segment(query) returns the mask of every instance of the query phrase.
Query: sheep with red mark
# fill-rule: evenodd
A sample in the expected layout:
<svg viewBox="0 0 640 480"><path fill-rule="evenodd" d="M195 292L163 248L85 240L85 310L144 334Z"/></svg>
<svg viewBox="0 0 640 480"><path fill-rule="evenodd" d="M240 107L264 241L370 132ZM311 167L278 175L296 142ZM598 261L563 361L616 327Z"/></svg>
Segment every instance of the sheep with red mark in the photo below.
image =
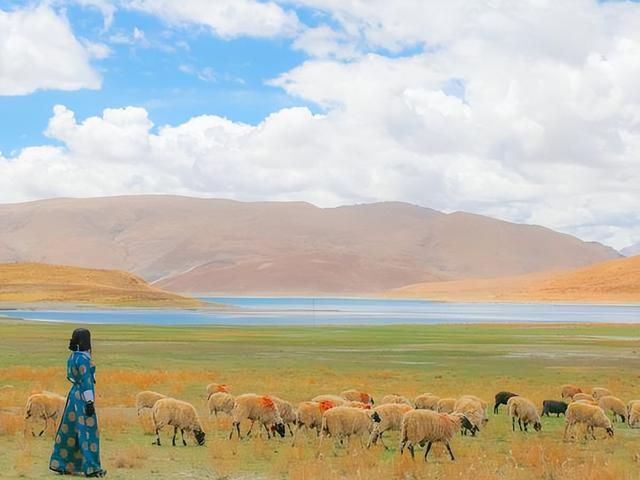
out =
<svg viewBox="0 0 640 480"><path fill-rule="evenodd" d="M247 433L249 436L255 422L259 422L262 427L266 430L268 438L271 437L270 432L272 428L283 438L285 435L285 426L276 404L272 397L264 395L259 395L250 393L237 396L232 411L231 415L233 419L229 440L233 437L234 430L237 431L237 436L242 439L240 431L240 423L246 419L251 421L251 425Z"/></svg>

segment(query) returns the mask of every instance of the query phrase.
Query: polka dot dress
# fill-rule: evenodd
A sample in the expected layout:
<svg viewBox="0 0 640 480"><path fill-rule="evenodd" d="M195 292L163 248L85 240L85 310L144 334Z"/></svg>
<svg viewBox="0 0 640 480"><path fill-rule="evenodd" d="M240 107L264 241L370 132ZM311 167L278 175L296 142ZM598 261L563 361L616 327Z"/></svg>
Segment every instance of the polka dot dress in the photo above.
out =
<svg viewBox="0 0 640 480"><path fill-rule="evenodd" d="M96 415L86 416L84 410L86 405L81 393L89 390L94 391L95 375L95 368L91 363L89 355L84 352L73 352L69 358L67 365L67 377L73 384L68 395L64 413L57 431L54 447L49 466L51 470L62 473L91 475L102 470L100 462L99 433Z"/></svg>

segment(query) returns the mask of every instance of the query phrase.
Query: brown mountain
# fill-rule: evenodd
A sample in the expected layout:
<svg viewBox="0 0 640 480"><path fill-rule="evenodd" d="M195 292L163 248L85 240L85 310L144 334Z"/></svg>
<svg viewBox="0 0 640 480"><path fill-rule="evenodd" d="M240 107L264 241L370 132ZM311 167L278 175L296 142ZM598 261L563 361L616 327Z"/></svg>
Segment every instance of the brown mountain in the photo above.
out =
<svg viewBox="0 0 640 480"><path fill-rule="evenodd" d="M640 255L634 257L612 260L574 270L552 273L541 273L512 277L489 279L472 279L456 281L424 283L406 286L389 292L388 296L400 298L419 298L449 301L547 302L551 301L570 302L623 303L640 303Z"/></svg>
<svg viewBox="0 0 640 480"><path fill-rule="evenodd" d="M11 264L0 264L0 304L9 302L15 304L31 304L35 302L85 304L95 304L115 306L195 307L202 306L201 302L194 299L174 294L151 286L141 278L123 271L100 270L57 265L30 263L13 263Z"/></svg>
<svg viewBox="0 0 640 480"><path fill-rule="evenodd" d="M613 249L537 226L515 224L466 213L445 214L434 210L401 203L381 203L322 209L307 203L244 203L235 201L168 196L128 196L90 199L57 199L18 204L0 205L0 262L31 261L127 270L138 274L164 288L184 292L326 294L375 293L416 282L476 277L495 277L582 266L620 256Z"/></svg>

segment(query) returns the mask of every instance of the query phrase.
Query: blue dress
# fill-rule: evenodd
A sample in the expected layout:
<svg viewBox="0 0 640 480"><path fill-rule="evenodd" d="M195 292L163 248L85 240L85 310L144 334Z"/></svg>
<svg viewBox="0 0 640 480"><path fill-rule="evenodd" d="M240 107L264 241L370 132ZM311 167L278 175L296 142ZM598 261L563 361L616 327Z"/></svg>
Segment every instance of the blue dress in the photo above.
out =
<svg viewBox="0 0 640 480"><path fill-rule="evenodd" d="M57 431L54 447L49 466L51 470L62 473L91 475L101 471L99 441L99 433L96 415L86 416L84 411L85 405L84 392L92 391L94 399L95 367L91 364L90 355L86 352L73 352L70 356L67 363L67 378L72 384L67 399L64 412Z"/></svg>

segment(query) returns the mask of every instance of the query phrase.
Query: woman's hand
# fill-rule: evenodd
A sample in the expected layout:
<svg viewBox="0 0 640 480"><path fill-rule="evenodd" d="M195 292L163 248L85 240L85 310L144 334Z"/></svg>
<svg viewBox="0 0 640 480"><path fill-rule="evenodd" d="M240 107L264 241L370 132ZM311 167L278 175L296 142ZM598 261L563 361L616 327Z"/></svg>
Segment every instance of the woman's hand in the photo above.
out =
<svg viewBox="0 0 640 480"><path fill-rule="evenodd" d="M88 402L86 402L84 410L85 414L85 415L90 417L94 415L95 413L95 408L93 400Z"/></svg>

